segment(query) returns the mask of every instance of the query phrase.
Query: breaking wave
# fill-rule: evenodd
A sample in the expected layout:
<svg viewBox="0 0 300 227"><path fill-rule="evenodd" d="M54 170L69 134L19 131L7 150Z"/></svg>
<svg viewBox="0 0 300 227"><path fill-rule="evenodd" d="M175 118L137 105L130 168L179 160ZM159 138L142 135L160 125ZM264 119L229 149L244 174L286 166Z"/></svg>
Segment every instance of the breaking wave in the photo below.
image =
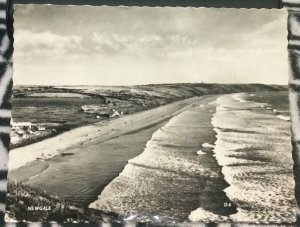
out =
<svg viewBox="0 0 300 227"><path fill-rule="evenodd" d="M199 105L174 117L164 126L155 132L147 143L143 153L130 160L118 177L108 184L98 197L89 207L107 212L113 212L119 214L123 221L128 222L147 221L156 223L169 221L216 222L232 221L237 222L260 223L290 223L295 221L294 182L293 178L290 136L290 123L285 115L279 118L278 113L273 111L273 106L268 103L256 102L251 100L256 94L236 94L221 96L215 101Z"/></svg>
<svg viewBox="0 0 300 227"><path fill-rule="evenodd" d="M212 123L217 134L217 139L214 150L215 156L222 169L225 179L230 185L225 191L230 200L236 204L238 213L230 215L230 219L236 222L283 223L295 222L294 182L292 169L293 163L291 153L291 141L289 117L281 115L277 116L268 103L260 103L252 101L242 101L247 99L248 94L237 94L235 95L225 95L217 99L217 110L212 120Z"/></svg>
<svg viewBox="0 0 300 227"><path fill-rule="evenodd" d="M97 201L93 202L89 207L107 212L113 212L117 213L122 217L124 221L149 221L153 222L176 221L188 221L188 217L192 211L201 206L206 211L207 217L203 216L202 219L217 218L213 221L222 220L219 217L236 212L235 207L224 209L223 203L229 201L222 189L228 186L220 173L220 168L212 154L212 149L215 136L211 123L211 118L215 110L215 106L207 104L199 106L184 112L171 119L167 124L153 134L151 139L147 143L144 152L135 158L131 159L119 176L112 181L102 192ZM199 154L200 149L203 153Z"/></svg>

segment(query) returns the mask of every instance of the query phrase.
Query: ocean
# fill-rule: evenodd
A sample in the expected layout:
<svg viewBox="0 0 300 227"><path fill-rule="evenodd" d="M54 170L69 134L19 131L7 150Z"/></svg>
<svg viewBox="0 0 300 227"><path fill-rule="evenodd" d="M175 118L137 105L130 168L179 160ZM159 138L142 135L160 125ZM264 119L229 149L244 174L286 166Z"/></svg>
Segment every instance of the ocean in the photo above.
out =
<svg viewBox="0 0 300 227"><path fill-rule="evenodd" d="M287 96L287 92L280 92L278 93L240 94L224 96L217 99L217 110L212 120L217 136L214 150L215 156L220 166L222 166L222 172L226 181L231 185L225 191L230 200L237 205L238 212L230 216L230 219L236 222L285 223L295 222L294 182L292 169L293 163L291 152L290 126Z"/></svg>
<svg viewBox="0 0 300 227"><path fill-rule="evenodd" d="M38 161L11 172L10 177L36 188L40 188L80 206L118 214L120 219L125 222L148 221L157 223L162 222L224 222L228 221L260 223L290 223L295 221L294 185L292 168L293 164L291 152L288 92L259 92L255 93L243 93L213 96L202 100L196 100L193 106L168 120L161 121L150 127L117 137L101 143L92 143L88 146L72 148L73 156L58 156L45 161Z"/></svg>
<svg viewBox="0 0 300 227"><path fill-rule="evenodd" d="M173 118L165 125L154 133L151 139L147 142L145 150L138 156L130 160L118 177L113 180L102 192L96 201L90 205L91 208L114 212L120 215L127 221L146 221L150 220L154 222L169 221L192 221L217 222L228 221L258 223L290 223L295 221L294 185L292 168L293 164L291 153L290 128L287 92L263 92L226 95L222 96L205 106L197 106Z"/></svg>

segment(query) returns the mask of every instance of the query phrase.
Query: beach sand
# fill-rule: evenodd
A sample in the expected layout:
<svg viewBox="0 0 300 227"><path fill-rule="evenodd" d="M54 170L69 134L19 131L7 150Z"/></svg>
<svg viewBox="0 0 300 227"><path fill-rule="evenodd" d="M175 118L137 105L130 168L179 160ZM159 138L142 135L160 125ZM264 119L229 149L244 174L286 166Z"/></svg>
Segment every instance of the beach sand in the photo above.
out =
<svg viewBox="0 0 300 227"><path fill-rule="evenodd" d="M292 160L289 151L289 129L287 121L277 118L267 104L253 103L246 98L245 94L235 94L231 95L216 95L190 98L154 109L75 129L44 141L11 151L14 156L22 153L23 159L11 160L9 176L10 181L18 182L24 185L23 188L37 191L37 198L41 191L46 194L84 210L84 217L89 220L91 211L114 213L110 218L127 222L137 221L164 222L185 221L200 222L245 221L265 223L270 222L293 222L293 189L282 184L281 191L271 189L266 191L276 191L277 195L266 194L263 185L268 182L280 183L277 173L264 169L257 175L255 170L251 176L254 190L248 190L249 177L239 174L252 168L258 170L257 166L252 164L252 159L260 160L261 156L257 144L253 144L253 135L259 141L268 141L271 136L285 143L275 149L264 150L263 155L271 154L268 160L264 157L261 167L276 166L283 162L284 175L292 180L291 164ZM249 165L228 165L221 160L236 160L231 150L237 146L249 146L248 149L242 149L243 155L237 161L250 162ZM272 201L275 197L284 207L275 212L267 211L261 216L256 216L256 211L267 208L266 199ZM267 130L261 130L262 126L271 129L270 125L281 128L269 134ZM13 201L7 208L13 207L14 213L23 214ZM243 215L248 212L254 215L252 219ZM281 196L290 197L285 203ZM256 209L257 202L261 203L261 208ZM18 193L18 187L10 193ZM242 190L231 190L237 186ZM243 127L237 130L230 127ZM229 154L222 158L228 149ZM235 169L239 170L235 178ZM17 201L24 199L17 196ZM46 217L54 217L46 213ZM276 152L282 146L281 152ZM241 196L247 191L247 196ZM266 175L263 180L259 178ZM250 130L247 134L246 128ZM223 136L229 134L228 138ZM277 155L272 155L275 151Z"/></svg>
<svg viewBox="0 0 300 227"><path fill-rule="evenodd" d="M80 145L84 145L85 149L88 144L97 143L107 140L120 135L145 128L167 120L188 108L196 102L207 98L207 96L195 97L179 101L163 106L138 113L121 117L122 118L115 119L111 121L104 121L91 125L80 127L61 134L57 136L23 147L14 149L10 151L9 160L9 170L13 170L25 165L27 163L40 159L48 159L67 151Z"/></svg>
<svg viewBox="0 0 300 227"><path fill-rule="evenodd" d="M12 150L10 154L10 166L9 179L25 183L35 188L44 189L53 195L57 195L74 203L80 206L87 206L96 199L106 185L119 174L127 163L129 159L133 158L142 153L148 140L150 140L153 133L169 121L169 119L193 107L208 103L220 96L215 95L213 96L207 96L191 98L146 111L126 116L106 122L102 122L92 125L78 128L40 142L24 147ZM18 155L22 152L22 156Z"/></svg>
<svg viewBox="0 0 300 227"><path fill-rule="evenodd" d="M202 102L170 119L165 125L154 132L150 140L147 141L145 150L139 155L128 161L128 163L120 174L104 188L96 201L92 203L89 207L106 212L111 212L119 214L123 220L130 222L149 221L154 223L158 222L199 221L191 211L197 210L200 206L202 210L201 220L206 222L221 221L227 220L228 216L236 212L236 208L234 204L230 202L223 190L228 186L221 173L221 169L213 155L213 145L215 141L215 133L211 124L211 120L216 108L212 98L209 102ZM224 204L230 204L230 206L224 206ZM212 212L215 216L211 217Z"/></svg>

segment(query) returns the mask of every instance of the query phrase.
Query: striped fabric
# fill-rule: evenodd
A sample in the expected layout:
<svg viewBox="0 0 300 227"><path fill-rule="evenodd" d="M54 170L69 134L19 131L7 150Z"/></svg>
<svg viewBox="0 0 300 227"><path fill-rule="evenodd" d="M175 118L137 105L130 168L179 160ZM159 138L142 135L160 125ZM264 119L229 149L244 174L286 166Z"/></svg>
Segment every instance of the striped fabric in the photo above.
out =
<svg viewBox="0 0 300 227"><path fill-rule="evenodd" d="M3 220L5 208L5 198L7 187L8 154L8 150L10 139L9 135L10 131L11 102L12 78L12 54L13 48L8 36L6 22L6 7L7 5L6 0L0 0L0 213L1 223Z"/></svg>
<svg viewBox="0 0 300 227"><path fill-rule="evenodd" d="M292 151L294 162L295 191L295 195L297 203L297 219L298 225L300 222L300 207L299 209L300 201L300 0L284 0L283 3L284 7L288 9L289 13L288 20L288 38L289 42L288 47L289 54L290 78L289 82L290 90L290 106L292 126L292 139L293 151Z"/></svg>
<svg viewBox="0 0 300 227"><path fill-rule="evenodd" d="M6 23L6 0L0 0L0 220L3 224L5 207L5 196L7 188L7 178L8 149L10 140L9 136L10 128L11 104L12 78L12 43L9 39ZM289 39L289 44L290 78L290 98L291 110L292 128L293 136L292 140L293 147L294 169L296 185L296 196L297 204L300 205L300 0L284 0L284 5L289 11L288 23ZM114 225L106 224L95 224L94 226L136 226L134 225L124 225L118 224ZM300 218L300 210L298 207L298 222ZM219 224L219 226L230 226L230 224ZM16 224L8 223L7 226L16 226ZM32 224L31 226L43 226L40 224ZM46 226L60 226L56 224ZM0 223L0 227L4 225ZM199 225L203 227L207 225Z"/></svg>

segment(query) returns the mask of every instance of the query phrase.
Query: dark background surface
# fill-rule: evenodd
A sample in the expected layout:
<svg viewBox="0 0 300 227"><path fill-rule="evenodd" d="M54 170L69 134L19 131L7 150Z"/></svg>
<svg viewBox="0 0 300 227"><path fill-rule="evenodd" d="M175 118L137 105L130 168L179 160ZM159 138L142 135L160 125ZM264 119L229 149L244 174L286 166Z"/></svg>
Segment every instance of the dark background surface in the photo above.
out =
<svg viewBox="0 0 300 227"><path fill-rule="evenodd" d="M147 0L93 0L7 0L9 1L13 1L14 4L54 4L67 5L71 4L74 5L105 5L116 6L120 5L131 6L180 6L186 7L188 6L197 7L214 7L218 8L222 7L227 8L282 8L281 0ZM0 66L0 79L3 75L6 67L5 63ZM3 218L4 214L0 211L0 227L3 223ZM8 50L8 60L12 53L13 49L11 45ZM0 178L5 180L7 172L3 173L0 173ZM100 226L97 224L88 224L84 225L75 225L78 226ZM5 194L1 193L0 197L1 201L5 201ZM15 226L27 226L27 223L20 223ZM293 69L293 75L299 75L297 70ZM3 102L10 104L7 97ZM0 34L0 40L2 40L5 34ZM111 225L112 226L122 226L121 224ZM290 58L293 59L295 58L290 53ZM43 226L51 226L51 224L46 224ZM68 224L67 226L74 226L74 224ZM10 93L11 89L12 88L8 89L8 93ZM9 141L9 139L4 139L5 141ZM154 225L146 225L149 226L156 226ZM213 225L205 225L208 226L215 226ZM4 144L8 147L7 143ZM145 224L140 226L146 226ZM1 126L4 124L0 124Z"/></svg>
<svg viewBox="0 0 300 227"><path fill-rule="evenodd" d="M70 5L68 4L75 5L103 5L116 6L120 5L131 6L180 6L205 7L214 7L218 8L222 7L229 8L282 8L281 0L14 0L14 4L28 4L32 3L39 4L51 4Z"/></svg>

